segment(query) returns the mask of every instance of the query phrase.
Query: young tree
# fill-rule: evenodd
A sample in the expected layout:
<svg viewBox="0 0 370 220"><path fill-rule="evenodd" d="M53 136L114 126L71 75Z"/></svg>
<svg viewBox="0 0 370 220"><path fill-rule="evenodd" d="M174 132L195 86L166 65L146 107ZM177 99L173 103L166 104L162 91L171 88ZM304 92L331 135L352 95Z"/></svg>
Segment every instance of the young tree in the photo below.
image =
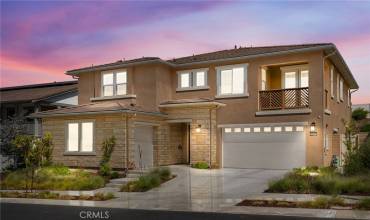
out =
<svg viewBox="0 0 370 220"><path fill-rule="evenodd" d="M342 120L344 124L345 128L345 138L343 142L346 147L346 151L344 155L344 173L347 175L352 175L360 172L364 169L362 164L357 141L355 140L355 136L358 132L356 127L354 121L347 122L344 120Z"/></svg>
<svg viewBox="0 0 370 220"><path fill-rule="evenodd" d="M100 175L105 176L110 176L111 172L111 168L109 164L111 157L113 151L116 143L116 139L115 136L111 136L111 137L104 140L102 144L102 149L103 153L102 158L100 162L100 167L99 171Z"/></svg>
<svg viewBox="0 0 370 220"><path fill-rule="evenodd" d="M40 138L28 135L20 135L15 138L13 142L16 147L20 149L23 155L24 161L26 168L26 174L27 178L26 185L26 191L31 190L29 191L33 191L36 170L42 166L49 165L51 164L51 155L53 147L52 142L52 136L49 134L45 134L44 138Z"/></svg>

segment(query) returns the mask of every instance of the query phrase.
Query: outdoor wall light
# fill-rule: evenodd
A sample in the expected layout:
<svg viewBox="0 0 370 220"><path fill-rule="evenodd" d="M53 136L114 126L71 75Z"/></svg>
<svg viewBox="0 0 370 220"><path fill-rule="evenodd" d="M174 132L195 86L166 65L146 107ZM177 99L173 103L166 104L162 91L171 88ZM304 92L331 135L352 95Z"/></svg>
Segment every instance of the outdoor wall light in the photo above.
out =
<svg viewBox="0 0 370 220"><path fill-rule="evenodd" d="M316 136L317 134L317 130L315 122L312 122L310 126L310 135L312 136Z"/></svg>
<svg viewBox="0 0 370 220"><path fill-rule="evenodd" d="M197 129L196 127L196 131L198 134L201 130L201 125L199 123Z"/></svg>

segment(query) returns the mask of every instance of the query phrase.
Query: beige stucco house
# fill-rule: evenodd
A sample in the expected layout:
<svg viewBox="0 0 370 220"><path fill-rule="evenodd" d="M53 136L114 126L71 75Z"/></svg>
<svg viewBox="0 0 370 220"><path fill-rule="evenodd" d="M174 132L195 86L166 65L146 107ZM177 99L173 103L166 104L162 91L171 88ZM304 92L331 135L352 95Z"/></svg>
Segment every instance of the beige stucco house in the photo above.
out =
<svg viewBox="0 0 370 220"><path fill-rule="evenodd" d="M151 57L122 61L67 71L66 74L78 78L79 106L37 113L33 115L43 119L43 132L51 132L54 138L54 161L70 166L97 167L101 156L101 144L104 139L113 135L117 138L117 144L112 157L112 166L117 169L138 167L141 163L145 167L173 164L191 164L202 161L216 167L283 169L309 165L329 165L332 157L341 155L340 138L345 131L341 119L349 120L351 111L351 90L358 89L358 85L345 62L333 43L237 48L169 60Z"/></svg>

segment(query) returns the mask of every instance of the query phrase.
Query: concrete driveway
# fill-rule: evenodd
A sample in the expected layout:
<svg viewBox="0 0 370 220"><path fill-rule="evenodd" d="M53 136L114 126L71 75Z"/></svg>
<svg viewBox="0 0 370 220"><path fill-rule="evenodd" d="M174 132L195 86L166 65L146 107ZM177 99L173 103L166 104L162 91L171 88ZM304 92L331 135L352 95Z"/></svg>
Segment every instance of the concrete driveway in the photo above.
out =
<svg viewBox="0 0 370 220"><path fill-rule="evenodd" d="M120 197L111 201L111 207L117 206L126 208L159 209L205 211L215 211L223 208L232 206L239 202L248 195L253 195L261 193L267 188L268 181L280 177L288 171L280 170L244 169L231 169L201 170L178 165L180 166L170 166L173 173L177 175L176 178L163 184L158 188L142 193L120 193Z"/></svg>

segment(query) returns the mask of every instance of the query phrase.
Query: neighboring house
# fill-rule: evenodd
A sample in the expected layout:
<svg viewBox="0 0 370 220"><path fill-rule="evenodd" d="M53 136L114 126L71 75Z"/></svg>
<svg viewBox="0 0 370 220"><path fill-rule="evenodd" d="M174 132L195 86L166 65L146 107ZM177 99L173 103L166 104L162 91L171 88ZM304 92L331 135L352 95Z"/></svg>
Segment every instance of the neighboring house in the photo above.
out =
<svg viewBox="0 0 370 220"><path fill-rule="evenodd" d="M352 106L352 111L357 110L355 109L361 108L366 109L364 110L368 111L367 117L365 118L370 119L370 104L355 104L353 105Z"/></svg>
<svg viewBox="0 0 370 220"><path fill-rule="evenodd" d="M68 81L64 82L59 82L40 84L0 88L1 119L1 126L5 126L4 122L5 120L14 118L21 119L26 121L24 134L41 136L41 124L38 119L27 118L30 114L35 112L56 109L62 107L72 106L78 104L78 100L77 81Z"/></svg>
<svg viewBox="0 0 370 220"><path fill-rule="evenodd" d="M101 145L104 139L113 135L118 139L111 163L114 168L146 167L173 164L207 162L213 167L285 169L307 165L316 165L321 166L330 164L333 155L340 155L340 135L345 132L341 119L349 120L351 115L350 98L350 90L359 88L356 81L334 44L307 44L297 45L238 48L174 59L166 61L155 57L149 57L106 64L67 71L66 74L77 77L79 82L79 106L42 112L33 115L42 118L44 131L52 132L54 139L54 160L70 166L98 167L102 154Z"/></svg>

